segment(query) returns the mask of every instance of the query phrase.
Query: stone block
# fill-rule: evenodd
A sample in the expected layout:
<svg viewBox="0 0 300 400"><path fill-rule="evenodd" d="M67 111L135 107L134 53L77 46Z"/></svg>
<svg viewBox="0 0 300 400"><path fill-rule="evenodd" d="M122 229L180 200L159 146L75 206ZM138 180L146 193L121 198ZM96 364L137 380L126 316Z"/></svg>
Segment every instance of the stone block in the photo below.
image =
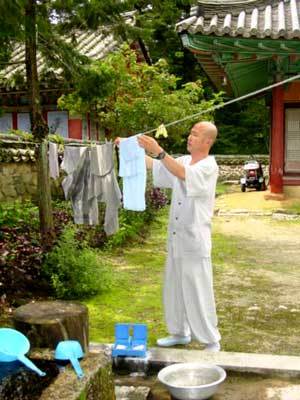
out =
<svg viewBox="0 0 300 400"><path fill-rule="evenodd" d="M17 193L14 187L15 186L10 185L6 185L5 189L3 191L4 196L9 199L9 198L12 199L16 199L17 197Z"/></svg>
<svg viewBox="0 0 300 400"><path fill-rule="evenodd" d="M26 189L26 193L31 196L35 196L37 193L37 185L32 183L31 181L30 183L26 184L25 187Z"/></svg>

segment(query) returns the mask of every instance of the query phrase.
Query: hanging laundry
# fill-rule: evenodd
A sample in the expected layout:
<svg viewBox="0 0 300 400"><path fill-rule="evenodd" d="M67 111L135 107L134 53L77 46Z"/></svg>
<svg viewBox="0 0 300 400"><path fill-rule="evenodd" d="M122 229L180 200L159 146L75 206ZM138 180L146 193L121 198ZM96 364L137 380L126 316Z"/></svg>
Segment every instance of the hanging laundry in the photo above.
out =
<svg viewBox="0 0 300 400"><path fill-rule="evenodd" d="M121 140L119 145L120 157L119 176L123 177L123 204L125 209L136 211L144 211L146 207L145 201L146 177L145 150L139 146L137 139L137 135Z"/></svg>
<svg viewBox="0 0 300 400"><path fill-rule="evenodd" d="M84 153L87 148L88 147L82 146L65 146L64 151L64 155L63 160L61 164L61 168L68 174L70 174L74 172L75 171L80 159L80 156Z"/></svg>
<svg viewBox="0 0 300 400"><path fill-rule="evenodd" d="M99 217L98 202L103 202L106 204L104 228L105 232L110 235L116 232L119 228L118 217L118 209L121 203L121 193L117 181L114 169L113 160L113 145L111 142L91 148L83 147L78 148L69 146L65 146L65 158L62 167L68 174L62 183L66 199L71 200L74 213L74 222L78 224L84 224L95 225L99 223Z"/></svg>
<svg viewBox="0 0 300 400"><path fill-rule="evenodd" d="M121 204L121 192L117 180L114 168L113 155L113 151L114 147L113 143L107 143L103 145L97 145L91 149L91 182L89 199L96 195L97 202L104 202L106 205L104 225L104 229L107 235L110 235L114 233L119 229L118 214L118 210Z"/></svg>
<svg viewBox="0 0 300 400"><path fill-rule="evenodd" d="M59 173L58 154L58 145L55 143L49 142L49 150L48 154L49 162L49 173L51 178L56 179L59 177Z"/></svg>
<svg viewBox="0 0 300 400"><path fill-rule="evenodd" d="M168 133L166 128L164 124L161 124L157 129L155 134L155 138L160 138L158 137L163 136L165 138L169 137L168 136Z"/></svg>

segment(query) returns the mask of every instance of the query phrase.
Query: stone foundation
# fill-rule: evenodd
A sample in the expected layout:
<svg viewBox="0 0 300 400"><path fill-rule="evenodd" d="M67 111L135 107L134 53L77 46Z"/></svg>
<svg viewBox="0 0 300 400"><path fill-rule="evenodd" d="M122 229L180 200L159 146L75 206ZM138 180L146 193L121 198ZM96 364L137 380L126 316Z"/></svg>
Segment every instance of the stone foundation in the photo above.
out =
<svg viewBox="0 0 300 400"><path fill-rule="evenodd" d="M37 173L36 164L32 162L4 163L0 163L0 202L12 202L17 200L21 201L30 200L35 201L37 198ZM62 174L61 178L55 181L51 178L51 189L53 197L58 198L64 198L63 191L61 186Z"/></svg>
<svg viewBox="0 0 300 400"><path fill-rule="evenodd" d="M37 190L37 176L36 167L35 163L29 162L16 163L10 162L12 163L0 163L0 201L5 201L24 200L29 199L34 200Z"/></svg>
<svg viewBox="0 0 300 400"><path fill-rule="evenodd" d="M300 197L300 186L284 186L284 195L289 198L295 198L299 199Z"/></svg>

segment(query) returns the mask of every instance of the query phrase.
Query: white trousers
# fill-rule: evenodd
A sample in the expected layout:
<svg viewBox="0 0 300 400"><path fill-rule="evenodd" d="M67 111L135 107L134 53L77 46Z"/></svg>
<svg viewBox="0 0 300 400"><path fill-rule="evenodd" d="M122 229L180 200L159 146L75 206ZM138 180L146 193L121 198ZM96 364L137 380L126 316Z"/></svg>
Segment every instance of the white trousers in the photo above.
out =
<svg viewBox="0 0 300 400"><path fill-rule="evenodd" d="M186 336L191 335L192 338L204 344L218 342L221 337L217 327L217 319L213 288L212 266L210 258L202 258L193 253L186 253L184 257L174 257L170 251L168 255L166 264L163 297L165 317L167 327L169 334L173 335Z"/></svg>

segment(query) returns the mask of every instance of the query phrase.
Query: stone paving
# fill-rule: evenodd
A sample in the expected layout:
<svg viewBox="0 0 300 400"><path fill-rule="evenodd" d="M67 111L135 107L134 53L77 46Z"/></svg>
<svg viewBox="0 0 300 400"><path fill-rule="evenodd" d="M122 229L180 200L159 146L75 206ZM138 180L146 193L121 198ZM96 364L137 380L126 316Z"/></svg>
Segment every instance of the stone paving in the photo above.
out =
<svg viewBox="0 0 300 400"><path fill-rule="evenodd" d="M214 353L198 350L189 350L181 348L150 348L146 358L118 358L113 361L117 371L125 368L128 372L128 376L122 384L122 378L116 379L116 400L147 400L150 391L146 384L145 377L147 373L157 371L169 364L183 362L196 362L216 364L227 370L228 376L218 392L212 399L217 400L300 400L300 357L294 356L282 356L266 354L223 352ZM165 389L160 388L157 395L157 382L151 390L153 400L171 400ZM112 344L105 345L96 343L91 345L91 349L95 352L104 350L107 354L111 353ZM239 374L236 378L234 374Z"/></svg>

